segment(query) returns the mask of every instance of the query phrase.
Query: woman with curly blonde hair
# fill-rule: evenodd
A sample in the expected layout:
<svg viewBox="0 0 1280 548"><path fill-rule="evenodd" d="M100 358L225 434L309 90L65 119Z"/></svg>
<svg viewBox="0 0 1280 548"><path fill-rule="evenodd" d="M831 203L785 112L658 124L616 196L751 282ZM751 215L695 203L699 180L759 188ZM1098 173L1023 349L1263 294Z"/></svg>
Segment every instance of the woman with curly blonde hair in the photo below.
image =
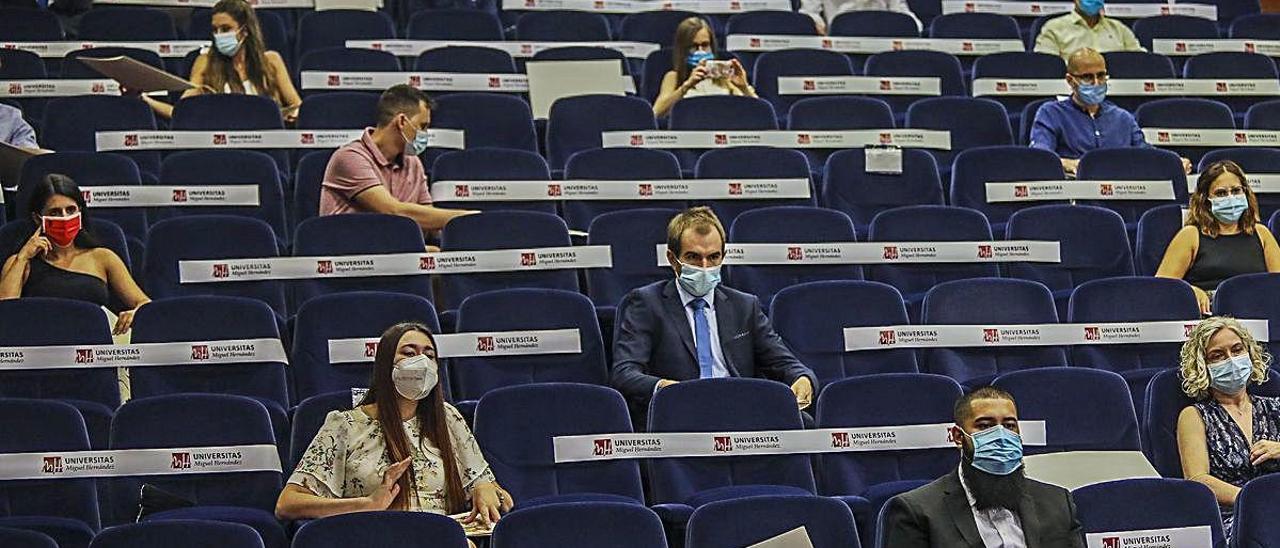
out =
<svg viewBox="0 0 1280 548"><path fill-rule="evenodd" d="M1183 391L1196 402L1182 410L1178 418L1177 438L1184 478L1207 485L1216 496L1228 534L1230 533L1235 500L1244 484L1255 477L1280 470L1280 398L1252 395L1247 392L1248 385L1267 382L1271 357L1238 320L1228 317L1209 317L1198 324L1181 350L1180 371Z"/></svg>

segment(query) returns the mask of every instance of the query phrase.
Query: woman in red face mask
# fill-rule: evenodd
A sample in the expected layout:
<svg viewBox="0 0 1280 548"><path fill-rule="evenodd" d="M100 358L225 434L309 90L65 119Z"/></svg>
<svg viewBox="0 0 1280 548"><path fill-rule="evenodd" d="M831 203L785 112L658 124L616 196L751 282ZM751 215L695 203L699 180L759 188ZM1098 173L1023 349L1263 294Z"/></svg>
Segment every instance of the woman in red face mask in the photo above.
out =
<svg viewBox="0 0 1280 548"><path fill-rule="evenodd" d="M116 253L98 243L86 229L85 204L80 190L73 180L66 176L53 174L47 176L33 190L28 210L34 231L15 254L7 258L0 274L0 299L27 297L52 297L87 301L106 307L113 293L124 307L118 314L113 333L119 335L129 331L136 309L150 300L129 273L124 263Z"/></svg>

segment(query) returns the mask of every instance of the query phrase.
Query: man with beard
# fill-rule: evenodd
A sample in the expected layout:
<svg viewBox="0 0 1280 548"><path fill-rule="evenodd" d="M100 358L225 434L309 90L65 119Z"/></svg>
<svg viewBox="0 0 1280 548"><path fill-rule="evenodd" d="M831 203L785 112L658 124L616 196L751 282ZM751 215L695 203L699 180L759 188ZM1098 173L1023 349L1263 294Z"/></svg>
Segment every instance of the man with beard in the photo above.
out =
<svg viewBox="0 0 1280 548"><path fill-rule="evenodd" d="M1026 478L1022 464L1022 448L1015 402L1009 393L995 387L981 387L957 400L953 413L956 426L950 429L950 439L963 451L959 469L927 485L892 498L885 507L880 534L881 546L896 548L1084 548L1083 536L1070 493L1064 489Z"/></svg>

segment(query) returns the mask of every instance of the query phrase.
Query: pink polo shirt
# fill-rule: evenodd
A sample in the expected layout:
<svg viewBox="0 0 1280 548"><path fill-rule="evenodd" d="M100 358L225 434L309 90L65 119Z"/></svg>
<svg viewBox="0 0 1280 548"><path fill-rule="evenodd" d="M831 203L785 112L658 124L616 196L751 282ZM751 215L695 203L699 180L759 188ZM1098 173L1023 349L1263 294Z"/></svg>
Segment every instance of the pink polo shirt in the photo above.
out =
<svg viewBox="0 0 1280 548"><path fill-rule="evenodd" d="M366 212L354 199L359 193L381 184L393 197L402 202L422 204L431 204L431 199L422 162L417 156L401 154L401 164L385 158L372 139L373 128L366 128L362 138L345 145L334 152L326 168L322 184L319 211L320 215Z"/></svg>

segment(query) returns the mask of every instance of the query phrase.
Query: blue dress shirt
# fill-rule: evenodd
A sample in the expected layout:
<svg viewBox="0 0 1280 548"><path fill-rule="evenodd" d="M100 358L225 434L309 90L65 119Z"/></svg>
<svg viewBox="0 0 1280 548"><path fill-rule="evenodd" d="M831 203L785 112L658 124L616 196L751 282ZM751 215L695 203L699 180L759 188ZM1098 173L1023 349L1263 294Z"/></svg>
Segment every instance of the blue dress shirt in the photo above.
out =
<svg viewBox="0 0 1280 548"><path fill-rule="evenodd" d="M1146 148L1150 146L1146 142L1141 129L1131 113L1109 102L1103 102L1096 116L1091 116L1069 97L1062 100L1043 104L1037 111L1032 129L1030 146L1053 152L1062 158L1078 159L1088 151L1101 148L1134 147Z"/></svg>

